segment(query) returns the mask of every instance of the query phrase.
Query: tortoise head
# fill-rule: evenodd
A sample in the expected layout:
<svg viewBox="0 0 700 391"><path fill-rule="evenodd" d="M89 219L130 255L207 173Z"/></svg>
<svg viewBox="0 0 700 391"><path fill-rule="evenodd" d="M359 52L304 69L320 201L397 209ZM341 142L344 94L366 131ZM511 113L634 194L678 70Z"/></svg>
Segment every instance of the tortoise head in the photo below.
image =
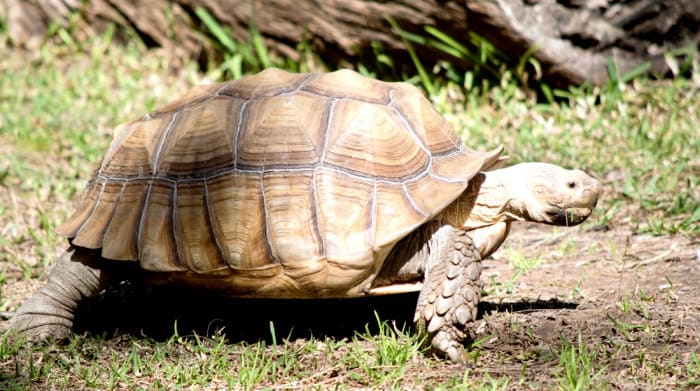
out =
<svg viewBox="0 0 700 391"><path fill-rule="evenodd" d="M569 170L553 164L535 162L523 163L493 172L499 179L508 193L508 211L515 219L531 221L554 225L569 226L580 224L591 214L598 200L600 189L598 181L580 170Z"/></svg>

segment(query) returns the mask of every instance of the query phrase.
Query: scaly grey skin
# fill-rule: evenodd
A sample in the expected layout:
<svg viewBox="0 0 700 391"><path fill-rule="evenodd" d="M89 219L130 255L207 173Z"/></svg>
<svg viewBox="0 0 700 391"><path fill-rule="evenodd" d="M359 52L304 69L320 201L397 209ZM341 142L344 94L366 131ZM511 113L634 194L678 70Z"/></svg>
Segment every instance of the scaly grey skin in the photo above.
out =
<svg viewBox="0 0 700 391"><path fill-rule="evenodd" d="M61 257L49 274L48 283L27 300L18 310L15 315L10 321L8 330L16 332L24 332L30 341L42 341L50 338L64 339L69 336L73 325L75 309L83 299L93 297L107 287L109 273L105 273L105 268L90 266L99 258L99 251L70 248Z"/></svg>
<svg viewBox="0 0 700 391"><path fill-rule="evenodd" d="M466 336L465 327L476 318L481 287L480 278L481 260L491 254L504 242L513 221L530 221L553 225L571 226L580 224L591 214L599 195L599 183L581 171L564 169L555 165L543 163L523 163L514 166L480 174L471 181L467 191L433 220L399 242L389 255L377 278L377 286L423 279L423 287L420 293L414 319L419 328L428 333L434 351L456 362L464 361L466 357L462 343Z"/></svg>
<svg viewBox="0 0 700 391"><path fill-rule="evenodd" d="M497 249L505 239L512 221L521 220L556 225L575 225L584 221L593 210L599 194L599 186L596 180L579 171L566 170L555 165L540 163L524 163L506 168L479 174L471 182L465 193L433 219L399 242L391 252L376 279L375 287L403 282L422 280L424 284L419 296L414 319L419 328L427 332L434 350L454 361L464 361L466 357L462 343L466 336L465 329L475 318L481 290L480 280L481 260ZM48 337L65 338L72 328L75 309L81 300L94 296L107 287L108 282L120 280L123 276L116 276L119 265L104 262L99 256L99 250L71 248L61 258L50 274L48 284L28 300L17 312L10 323L10 331L25 332L31 340L42 340Z"/></svg>
<svg viewBox="0 0 700 391"><path fill-rule="evenodd" d="M466 336L465 330L468 324L476 318L481 288L480 278L481 270L480 256L467 232L444 224L431 238L431 247L435 246L437 251L432 251L426 263L424 286L419 295L414 320L419 329L431 336L431 345L440 354L445 356L454 362L466 362L467 356L462 345Z"/></svg>

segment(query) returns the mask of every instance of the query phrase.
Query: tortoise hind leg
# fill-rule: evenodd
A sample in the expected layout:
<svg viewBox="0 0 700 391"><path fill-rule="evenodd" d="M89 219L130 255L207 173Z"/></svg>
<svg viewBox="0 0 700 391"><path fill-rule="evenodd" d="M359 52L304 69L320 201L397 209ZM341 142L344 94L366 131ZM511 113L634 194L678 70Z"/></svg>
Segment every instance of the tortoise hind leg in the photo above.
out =
<svg viewBox="0 0 700 391"><path fill-rule="evenodd" d="M19 308L9 323L8 331L13 332L25 333L29 340L38 341L50 338L63 339L69 336L73 324L74 313L80 301L95 295L104 289L106 280L102 270L88 266L100 257L98 251L71 248L63 254L54 268L50 272L47 285L40 289Z"/></svg>
<svg viewBox="0 0 700 391"><path fill-rule="evenodd" d="M465 329L468 323L476 318L480 292L481 257L470 236L465 231L446 225L435 231L429 241L430 250L425 265L424 285L419 296L414 320L419 328L427 332L434 350L456 362L466 361L467 357L462 343L466 337Z"/></svg>

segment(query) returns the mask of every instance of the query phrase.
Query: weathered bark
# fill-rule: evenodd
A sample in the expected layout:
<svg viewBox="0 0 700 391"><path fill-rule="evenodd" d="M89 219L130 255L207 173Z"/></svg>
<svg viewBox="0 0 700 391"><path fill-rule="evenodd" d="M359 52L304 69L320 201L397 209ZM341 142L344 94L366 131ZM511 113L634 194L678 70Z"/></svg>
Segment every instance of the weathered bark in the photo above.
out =
<svg viewBox="0 0 700 391"><path fill-rule="evenodd" d="M146 0L135 2L128 0L93 0L85 2L75 0L0 0L11 37L17 42L31 45L39 43L49 21L65 21L70 11L79 11L90 28L100 32L108 23L132 27L147 44L171 49L181 55L200 56L210 49L199 31L203 27L193 11L198 7L204 7L224 25L229 25L236 39L247 41L251 22L261 32L272 50L294 58L299 42L307 42L326 62L337 63L339 59L352 61L371 50L371 42L379 42L387 53L400 58L405 49L402 40L391 28L386 18L392 16L404 30L425 34L422 27L431 25L458 40L472 31L487 38L502 50L517 59L532 47L534 57L541 63L545 80L556 85L591 81L597 84L607 81L607 58L613 58L621 74L646 61L651 63L650 72L663 73L668 71L663 55L665 51L690 45L697 48L700 41L700 0L402 0L389 2L364 0ZM446 55L421 47L421 53L428 59Z"/></svg>

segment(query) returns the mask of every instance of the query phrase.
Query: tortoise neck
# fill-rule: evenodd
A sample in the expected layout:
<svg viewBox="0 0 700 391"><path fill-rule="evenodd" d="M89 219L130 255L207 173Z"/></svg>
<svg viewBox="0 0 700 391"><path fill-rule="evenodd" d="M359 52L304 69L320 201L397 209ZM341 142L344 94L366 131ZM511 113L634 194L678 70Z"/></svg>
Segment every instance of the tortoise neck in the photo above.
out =
<svg viewBox="0 0 700 391"><path fill-rule="evenodd" d="M500 170L486 172L481 172L472 179L464 193L443 211L442 216L443 221L448 224L470 230L493 225L499 222L509 222L517 219L511 211L511 198L509 189L498 174Z"/></svg>

